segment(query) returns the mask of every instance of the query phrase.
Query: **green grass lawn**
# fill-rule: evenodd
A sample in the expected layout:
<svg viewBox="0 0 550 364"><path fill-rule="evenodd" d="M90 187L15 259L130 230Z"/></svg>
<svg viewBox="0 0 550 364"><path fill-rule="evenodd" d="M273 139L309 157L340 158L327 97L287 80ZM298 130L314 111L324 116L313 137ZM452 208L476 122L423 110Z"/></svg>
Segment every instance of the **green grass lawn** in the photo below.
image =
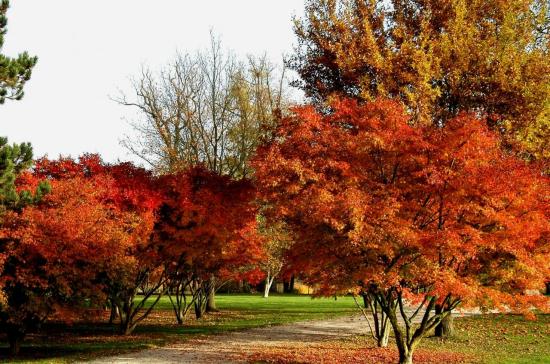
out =
<svg viewBox="0 0 550 364"><path fill-rule="evenodd" d="M480 362L490 364L505 364L550 363L550 315L539 315L536 321L530 321L519 315L504 315L492 314L490 315L476 316L459 318L455 320L456 336L451 339L442 341L436 338L427 338L421 343L421 347L436 350L444 350L465 353L480 359Z"/></svg>
<svg viewBox="0 0 550 364"><path fill-rule="evenodd" d="M40 333L30 335L23 346L21 356L16 362L61 363L159 346L178 340L184 340L201 335L208 335L234 330L307 320L323 319L342 315L359 314L351 297L340 297L336 300L332 299L313 299L304 295L273 295L267 300L258 295L222 294L217 296L217 302L220 312L206 315L203 319L197 321L189 314L189 319L183 326L175 325L169 299L163 298L151 317L130 336L126 337L118 335L115 328L105 323L108 313L92 322L80 322L70 325L51 323L46 325ZM502 363L550 363L550 315L540 315L538 321L526 321L523 317L515 315L487 315L455 319L457 334L453 339L442 341L435 338L427 338L421 344L421 348L432 351L440 351L464 353L473 358L479 358L479 362L491 364ZM8 361L5 355L7 345L4 338L0 336L0 360ZM358 347L371 345L370 339L360 338L356 342Z"/></svg>

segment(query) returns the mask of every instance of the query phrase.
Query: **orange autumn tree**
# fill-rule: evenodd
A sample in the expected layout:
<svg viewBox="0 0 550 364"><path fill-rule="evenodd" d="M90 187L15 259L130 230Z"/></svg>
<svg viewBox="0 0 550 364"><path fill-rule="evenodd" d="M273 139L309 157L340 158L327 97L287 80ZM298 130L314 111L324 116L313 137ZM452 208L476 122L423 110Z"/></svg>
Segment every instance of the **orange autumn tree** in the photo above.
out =
<svg viewBox="0 0 550 364"><path fill-rule="evenodd" d="M12 354L17 354L21 343L27 332L34 329L54 314L59 318L69 320L72 313L82 309L86 301L101 304L105 298L104 286L98 283L97 272L108 270L112 257L122 255L129 244L127 226L122 222L129 218L109 201L108 197L113 187L113 180L103 176L92 178L75 177L70 179L50 181L52 191L35 204L27 206L20 212L10 212L4 216L0 247L3 260L0 272L0 322L8 337ZM19 182L19 188L35 187L37 178L27 173Z"/></svg>
<svg viewBox="0 0 550 364"><path fill-rule="evenodd" d="M101 177L111 179L112 183L105 198L125 219L118 221L125 229L126 234L118 252L115 250L108 260L103 270L97 272L97 280L104 290L112 310L110 322L118 318L121 334L130 334L140 322L146 318L161 298L167 281L167 276L162 268L162 262L154 247L151 236L156 219L156 210L161 201L161 196L157 180L151 172L130 163L107 164L103 162L100 156L95 154L84 154L76 160L72 158L61 158L54 160L43 158L36 161L35 174L41 178L52 180L91 179ZM136 300L139 291L144 296Z"/></svg>
<svg viewBox="0 0 550 364"><path fill-rule="evenodd" d="M541 169L548 173L550 169L550 55L548 47L550 24L550 8L547 0L468 0L306 0L304 17L296 19L294 28L298 43L288 65L301 76L295 83L319 106L325 105L332 97L345 96L368 102L380 97L396 99L404 104L414 123L442 125L462 112L471 112L485 119L493 129L500 132L506 149L513 150L527 160L538 160ZM452 336L452 318L450 315L437 330L437 336Z"/></svg>
<svg viewBox="0 0 550 364"><path fill-rule="evenodd" d="M126 221L128 234L131 238L131 244L125 251L125 255L112 260L112 265L105 275L106 283L109 288L109 295L111 306L115 309L111 316L114 319L117 312L120 320L120 333L129 334L148 316L162 297L163 289L167 282L168 276L162 269L163 263L152 238L154 227L157 220L157 211L162 199L158 184L158 180L150 171L135 166L131 163L119 163L105 166L104 172L115 180L116 187L112 196L113 202L119 210L129 214L130 220ZM143 295L138 298L138 292Z"/></svg>
<svg viewBox="0 0 550 364"><path fill-rule="evenodd" d="M458 305L505 308L524 311L531 307L549 310L548 300L539 295L531 296L525 294L528 289L542 289L550 268L549 220L544 215L550 199L549 181L527 165L501 152L498 139L483 122L467 115L461 115L449 121L444 129L434 126L412 127L402 107L391 101L378 101L360 106L354 100L333 101L330 114L319 114L311 107L296 108L293 116L281 120L275 140L260 148L253 164L258 185L272 218L284 221L296 237L289 259L295 267L307 273L307 282L321 284L319 294L330 295L349 291L366 295L380 307L393 328L401 363L412 363L412 355L421 340Z"/></svg>
<svg viewBox="0 0 550 364"><path fill-rule="evenodd" d="M163 176L161 183L164 193L164 200L159 210L159 216L154 235L155 244L164 262L166 271L170 278L170 297L178 323L183 323L184 316L193 305L198 319L206 309L207 297L212 285L211 275L216 275L222 282L240 276L254 269L254 264L262 255L260 240L256 234L256 218L257 209L254 203L255 191L249 180L244 179L237 181L197 166L176 174ZM191 297L187 297L187 291L191 291Z"/></svg>
<svg viewBox="0 0 550 364"><path fill-rule="evenodd" d="M521 150L530 158L550 158L549 140L550 136L550 54L548 46L550 25L550 8L547 0L306 0L304 17L296 19L294 28L297 38L297 47L288 65L301 76L296 83L315 102L322 104L334 96L352 97L364 101L371 101L379 97L393 98L402 101L416 123L443 123L462 112L473 112L488 116L490 123L505 133L511 143L519 142Z"/></svg>

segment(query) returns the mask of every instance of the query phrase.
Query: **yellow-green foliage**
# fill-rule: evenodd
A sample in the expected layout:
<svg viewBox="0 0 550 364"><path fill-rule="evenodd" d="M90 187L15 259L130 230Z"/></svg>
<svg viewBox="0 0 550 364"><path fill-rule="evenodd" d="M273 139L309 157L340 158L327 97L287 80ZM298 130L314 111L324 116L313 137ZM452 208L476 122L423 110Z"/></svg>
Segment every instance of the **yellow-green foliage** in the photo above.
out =
<svg viewBox="0 0 550 364"><path fill-rule="evenodd" d="M518 140L530 157L550 157L550 120L550 60L548 52L549 26L548 1L542 0L307 0L305 17L294 22L299 44L289 65L301 75L300 85L316 102L323 103L332 96L342 94L365 100L371 100L381 96L401 99L417 123L442 122L462 111L475 112L488 117L489 122L506 133L511 144Z"/></svg>

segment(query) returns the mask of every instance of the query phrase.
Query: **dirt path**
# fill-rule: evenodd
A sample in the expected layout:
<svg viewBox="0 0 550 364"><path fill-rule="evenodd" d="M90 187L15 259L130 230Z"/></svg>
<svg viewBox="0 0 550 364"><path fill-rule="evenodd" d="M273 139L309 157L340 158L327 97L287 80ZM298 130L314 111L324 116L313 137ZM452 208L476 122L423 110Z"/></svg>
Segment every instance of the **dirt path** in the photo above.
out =
<svg viewBox="0 0 550 364"><path fill-rule="evenodd" d="M304 322L260 328L209 336L201 339L194 339L160 348L147 350L124 355L101 358L88 363L100 364L109 363L147 363L162 364L169 363L196 363L200 364L243 363L236 358L241 353L249 352L261 347L287 345L291 342L314 343L355 335L368 333L368 327L363 317L355 316L319 321Z"/></svg>
<svg viewBox="0 0 550 364"><path fill-rule="evenodd" d="M313 344L357 335L370 333L365 318L361 316L347 316L328 320L300 322L289 324L252 329L209 336L199 339L194 339L160 348L146 350L124 355L101 358L88 363L98 364L113 363L150 363L154 364L181 363L216 364L227 363L244 363L242 353L254 353L258 348L275 347L292 347L292 343L299 343L303 345ZM479 314L478 310L455 313L456 316ZM414 321L418 323L422 315L418 315Z"/></svg>

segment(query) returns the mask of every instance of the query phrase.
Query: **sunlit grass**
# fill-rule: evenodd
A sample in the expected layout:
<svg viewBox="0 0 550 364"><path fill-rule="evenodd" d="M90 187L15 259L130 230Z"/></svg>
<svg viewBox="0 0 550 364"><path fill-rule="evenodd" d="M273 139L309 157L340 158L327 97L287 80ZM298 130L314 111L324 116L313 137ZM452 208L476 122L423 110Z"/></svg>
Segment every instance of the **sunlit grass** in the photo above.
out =
<svg viewBox="0 0 550 364"><path fill-rule="evenodd" d="M459 318L455 320L456 330L456 337L442 341L437 338L428 338L422 342L421 347L437 350L455 351L470 354L480 359L481 362L491 364L550 363L550 315L539 315L535 321L526 320L522 315L492 315L485 315Z"/></svg>

